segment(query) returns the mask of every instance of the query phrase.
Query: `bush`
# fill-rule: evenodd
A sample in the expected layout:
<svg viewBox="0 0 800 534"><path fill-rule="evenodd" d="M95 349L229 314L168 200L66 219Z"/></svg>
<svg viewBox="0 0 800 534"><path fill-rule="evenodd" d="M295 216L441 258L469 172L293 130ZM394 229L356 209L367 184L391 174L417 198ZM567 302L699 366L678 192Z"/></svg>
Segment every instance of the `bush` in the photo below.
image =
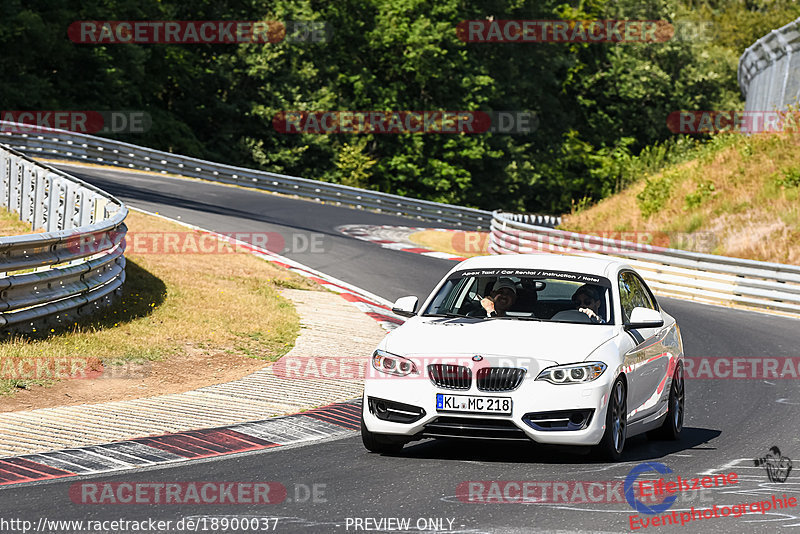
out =
<svg viewBox="0 0 800 534"><path fill-rule="evenodd" d="M669 175L664 175L659 178L654 180L646 179L646 186L636 197L639 208L643 218L648 218L662 209L670 197L675 183Z"/></svg>
<svg viewBox="0 0 800 534"><path fill-rule="evenodd" d="M691 209L700 205L711 196L715 194L715 184L709 180L703 180L697 184L697 187L695 191L686 195L685 200L686 208Z"/></svg>
<svg viewBox="0 0 800 534"><path fill-rule="evenodd" d="M782 177L778 177L776 180L777 185L780 187L784 187L788 188L797 187L800 185L800 167L795 167L793 168L787 169L782 172Z"/></svg>

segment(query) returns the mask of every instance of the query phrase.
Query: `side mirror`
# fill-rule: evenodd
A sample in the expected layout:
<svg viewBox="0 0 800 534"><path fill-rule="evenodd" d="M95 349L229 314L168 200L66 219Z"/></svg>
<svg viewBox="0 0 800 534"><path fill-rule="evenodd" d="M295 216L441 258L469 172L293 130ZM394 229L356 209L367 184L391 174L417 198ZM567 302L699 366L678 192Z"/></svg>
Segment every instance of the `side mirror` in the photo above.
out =
<svg viewBox="0 0 800 534"><path fill-rule="evenodd" d="M407 297L402 297L396 300L392 308L392 312L398 315L406 317L411 317L415 315L416 310L418 303L418 298L415 296L405 296Z"/></svg>
<svg viewBox="0 0 800 534"><path fill-rule="evenodd" d="M656 328L664 325L663 317L659 311L648 308L640 307L635 307L631 313L629 322L625 324L625 330L644 328Z"/></svg>

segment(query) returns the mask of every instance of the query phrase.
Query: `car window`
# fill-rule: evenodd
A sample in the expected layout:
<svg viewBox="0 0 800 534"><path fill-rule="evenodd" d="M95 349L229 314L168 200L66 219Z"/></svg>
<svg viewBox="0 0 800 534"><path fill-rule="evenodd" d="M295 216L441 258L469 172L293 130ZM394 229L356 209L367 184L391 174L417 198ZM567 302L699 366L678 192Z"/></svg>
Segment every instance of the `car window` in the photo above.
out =
<svg viewBox="0 0 800 534"><path fill-rule="evenodd" d="M631 313L635 307L642 307L657 310L657 306L649 291L644 284L636 274L630 271L625 271L619 274L619 285L621 304L624 322L629 322Z"/></svg>
<svg viewBox="0 0 800 534"><path fill-rule="evenodd" d="M514 295L509 308L501 310L497 317L507 319L532 319L548 321L600 324L609 324L613 322L611 299L611 282L607 278L580 273L556 271L538 271L531 269L482 269L452 273L434 297L422 315L455 314L484 319L489 315L481 305L481 299L490 296L497 287L511 288ZM592 310L591 314L579 309Z"/></svg>

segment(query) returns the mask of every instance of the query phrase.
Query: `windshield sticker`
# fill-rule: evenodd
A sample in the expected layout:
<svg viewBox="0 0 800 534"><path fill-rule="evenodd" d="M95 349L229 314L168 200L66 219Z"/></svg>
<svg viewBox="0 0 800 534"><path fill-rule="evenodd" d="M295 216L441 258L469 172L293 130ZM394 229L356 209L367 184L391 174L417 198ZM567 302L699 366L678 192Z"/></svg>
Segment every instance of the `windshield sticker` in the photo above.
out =
<svg viewBox="0 0 800 534"><path fill-rule="evenodd" d="M460 271L453 274L450 278L453 279L469 277L504 276L515 277L523 277L545 279L557 279L571 282L595 284L610 287L610 281L604 277L582 273L563 271L547 270L525 269L501 269L476 269Z"/></svg>

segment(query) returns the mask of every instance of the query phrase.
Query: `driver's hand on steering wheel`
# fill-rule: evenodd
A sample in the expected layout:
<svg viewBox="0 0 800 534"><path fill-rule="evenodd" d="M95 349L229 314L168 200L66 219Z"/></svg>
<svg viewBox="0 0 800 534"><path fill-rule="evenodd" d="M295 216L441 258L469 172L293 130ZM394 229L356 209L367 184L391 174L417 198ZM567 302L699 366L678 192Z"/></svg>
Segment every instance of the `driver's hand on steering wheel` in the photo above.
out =
<svg viewBox="0 0 800 534"><path fill-rule="evenodd" d="M486 310L487 314L490 314L495 311L494 301L489 297L483 297L480 301L481 306Z"/></svg>
<svg viewBox="0 0 800 534"><path fill-rule="evenodd" d="M591 319L597 322L602 322L602 320L594 311L589 308L584 307L582 308L578 308L578 312L579 311L585 314Z"/></svg>

